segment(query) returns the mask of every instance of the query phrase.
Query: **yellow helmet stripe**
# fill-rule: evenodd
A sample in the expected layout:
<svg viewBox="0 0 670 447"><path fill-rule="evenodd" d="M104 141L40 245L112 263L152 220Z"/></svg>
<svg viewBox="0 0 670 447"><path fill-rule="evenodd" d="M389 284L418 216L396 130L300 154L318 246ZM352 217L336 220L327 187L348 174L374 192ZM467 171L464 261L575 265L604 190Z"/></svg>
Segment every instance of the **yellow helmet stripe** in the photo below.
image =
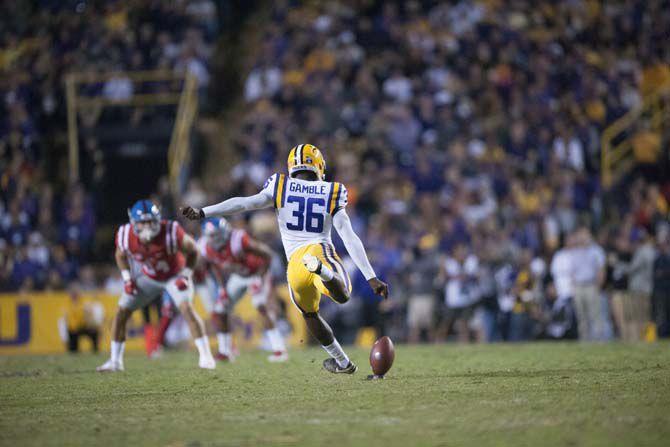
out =
<svg viewBox="0 0 670 447"><path fill-rule="evenodd" d="M300 144L302 145L299 145L297 150L296 153L296 164L304 164L303 155L303 151L305 144Z"/></svg>
<svg viewBox="0 0 670 447"><path fill-rule="evenodd" d="M340 193L340 183L334 181L333 186L331 192L328 210L331 214L335 209Z"/></svg>

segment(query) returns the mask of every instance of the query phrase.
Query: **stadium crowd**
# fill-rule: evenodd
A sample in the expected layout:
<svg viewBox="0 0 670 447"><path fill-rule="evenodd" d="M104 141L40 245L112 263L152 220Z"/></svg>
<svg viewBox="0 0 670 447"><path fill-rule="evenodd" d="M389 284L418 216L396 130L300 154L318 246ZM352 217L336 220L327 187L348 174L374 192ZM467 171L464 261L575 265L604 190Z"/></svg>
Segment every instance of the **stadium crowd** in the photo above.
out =
<svg viewBox="0 0 670 447"><path fill-rule="evenodd" d="M404 2L402 8L392 2L364 11L349 7L347 2L325 2L322 7L297 6L287 1L275 1L244 89L243 123L234 141L242 160L208 186L193 180L182 201L196 207L235 195L253 195L273 172L284 171L287 151L298 142L310 142L324 150L328 176L348 185L350 217L364 241L377 274L391 284L391 299L380 303L355 268L351 268L355 299L345 306L323 304L324 313L344 342L352 342L360 326L375 326L396 340L441 341L453 333L461 341L527 340L536 338L639 339L653 318L661 335L669 334L670 234L667 223L670 187L655 169L646 169L620 193L607 198L599 182L600 136L604 127L636 105L650 89L670 80L670 50L665 43L670 17L667 2L624 1L606 5L596 1L522 2ZM59 76L65 63L91 63L81 32L82 20L44 16L51 24L48 43L4 66L12 75L2 88L6 121L0 139L3 190L0 205L0 279L5 289L55 287L82 275L95 229L95 206L79 184L60 196L44 178L40 162L48 129L63 124L63 116L49 122L49 111L63 106ZM100 64L103 70L137 59L156 67L166 54L183 55L177 37L153 28L149 45L141 45L145 27L125 25L119 59ZM281 253L272 215L259 213L245 223ZM98 28L107 29L96 48L113 47L118 5L99 12ZM2 62L26 40L26 34L10 33L4 36ZM643 147L655 163L667 147L667 135ZM39 70L42 58L61 66L60 70ZM161 195L165 209L175 209L167 194ZM134 2L168 9L163 2ZM276 267L278 281L283 281L283 268Z"/></svg>
<svg viewBox="0 0 670 447"><path fill-rule="evenodd" d="M0 128L0 290L63 289L74 279L96 280L90 263L100 257L94 250L97 216L104 201L93 195L105 174L105 154L93 135L82 139L82 184L69 185L64 146L64 133L66 126L65 75L71 71L98 74L157 69L192 72L203 89L210 80L207 64L217 29L216 9L212 1L167 2L146 0L92 2L43 0L34 2L2 2L0 13L14 20L4 21L0 31L0 90L2 94ZM120 74L85 87L81 94L101 96L113 100L122 100L142 91L125 76ZM122 117L132 126L142 126L152 118L152 111L135 109L131 116ZM93 127L103 112L118 115L118 111L89 110L80 117L83 127ZM166 88L155 83L141 88Z"/></svg>

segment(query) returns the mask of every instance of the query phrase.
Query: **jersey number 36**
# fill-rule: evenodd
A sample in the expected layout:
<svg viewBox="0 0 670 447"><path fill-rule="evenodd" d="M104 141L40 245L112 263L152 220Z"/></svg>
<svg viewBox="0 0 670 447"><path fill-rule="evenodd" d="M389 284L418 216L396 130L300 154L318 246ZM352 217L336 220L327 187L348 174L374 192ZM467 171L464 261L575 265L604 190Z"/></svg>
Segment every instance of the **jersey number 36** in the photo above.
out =
<svg viewBox="0 0 670 447"><path fill-rule="evenodd" d="M287 222L287 229L295 231L305 231L315 233L319 233L323 232L325 207L325 200L322 198L307 198L300 196L290 196L286 199L288 203L296 203L298 208L293 210L292 216L297 219L292 222ZM318 207L322 208L320 211Z"/></svg>

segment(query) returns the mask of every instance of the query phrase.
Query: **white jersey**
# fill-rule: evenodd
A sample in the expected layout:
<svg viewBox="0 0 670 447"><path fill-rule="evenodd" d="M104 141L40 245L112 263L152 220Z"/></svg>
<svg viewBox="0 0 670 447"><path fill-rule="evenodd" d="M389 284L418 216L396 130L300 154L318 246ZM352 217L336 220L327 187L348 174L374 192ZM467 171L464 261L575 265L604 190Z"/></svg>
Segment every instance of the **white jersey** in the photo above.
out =
<svg viewBox="0 0 670 447"><path fill-rule="evenodd" d="M264 194L271 194L276 211L280 233L287 258L290 259L292 253L300 247L310 244L331 243L331 233L333 216L347 205L347 190L340 182L308 181L289 177L283 174L273 174L266 182L263 189Z"/></svg>

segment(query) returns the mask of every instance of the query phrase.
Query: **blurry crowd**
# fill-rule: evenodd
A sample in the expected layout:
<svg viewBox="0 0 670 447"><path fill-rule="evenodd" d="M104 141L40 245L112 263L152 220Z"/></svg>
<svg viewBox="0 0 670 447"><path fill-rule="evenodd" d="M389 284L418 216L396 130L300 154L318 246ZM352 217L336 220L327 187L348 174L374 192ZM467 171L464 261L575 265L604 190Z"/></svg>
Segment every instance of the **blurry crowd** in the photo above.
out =
<svg viewBox="0 0 670 447"><path fill-rule="evenodd" d="M1 3L0 12L5 18L0 29L0 291L19 290L62 289L75 278L94 283L99 273L89 265L97 255L93 250L96 234L96 222L105 199L95 194L106 174L105 153L92 130L99 120L107 122L118 117L129 126L140 127L155 117L154 111L92 108L79 116L82 136L80 157L82 184L67 185L67 171L65 77L69 71L96 74L160 69L194 73L202 89L210 82L207 62L217 30L216 6L212 0L164 1L154 0L108 1L37 0ZM121 74L85 86L78 94L122 101L138 93L159 92L168 86L158 83L138 86Z"/></svg>
<svg viewBox="0 0 670 447"><path fill-rule="evenodd" d="M359 273L351 268L355 299L345 307L323 302L323 311L345 341L353 341L360 326L374 326L397 339L416 341L450 338L481 341L579 338L592 340L639 339L652 325L667 335L669 242L667 225L670 185L658 169L668 152L668 135L657 135L640 146L648 166L626 181L619 194L607 194L600 186L600 137L604 127L641 102L644 95L670 80L670 48L667 44L670 4L666 1L592 1L534 2L529 1L373 2L353 7L346 1L304 5L282 0L273 2L244 84L241 123L233 138L239 159L209 185L193 179L181 202L197 207L232 196L255 194L273 172L284 171L288 150L305 141L321 148L327 160L327 178L346 183L349 193L348 213L365 244L377 274L391 284L391 299L380 303ZM5 261L9 250L28 252L30 231L39 219L3 188L2 230ZM9 114L3 156L8 166L27 164L31 153L11 141L24 141L22 126L11 121L23 115L30 124L43 115L45 100L8 101L19 96L8 89L3 108L18 104L41 111ZM153 27L151 43L114 62L128 65L135 59L158 64L154 55L173 54L177 59L194 51L178 50L176 37ZM257 213L242 224L281 251L272 213ZM22 219L27 229L25 242L17 244L7 238L6 223ZM50 248L43 257L53 259L58 240L66 261L76 259L66 241L43 236ZM114 4L101 12L100 29L126 7ZM44 80L28 82L35 98L44 98L50 84ZM126 27L123 42L143 39L145 26ZM150 8L180 8L181 2L137 2ZM158 191L165 210L175 210L167 190ZM39 76L40 70L17 70L17 76ZM15 272L4 263L3 277L14 278ZM76 33L60 32L48 37L57 40ZM41 189L29 181L32 198ZM283 281L282 268L276 268L278 281ZM76 51L76 45L65 46L63 51ZM12 288L24 283L11 279ZM336 237L339 253L345 252ZM88 205L82 192L82 208Z"/></svg>
<svg viewBox="0 0 670 447"><path fill-rule="evenodd" d="M664 37L670 27L668 2L529 2L430 2L376 3L367 10L351 8L347 2L329 2L319 7L293 7L291 2L274 2L270 22L262 31L261 43L245 84L244 120L235 140L242 160L209 188L195 187L203 201L256 192L271 172L284 170L288 148L306 141L321 147L326 157L328 176L348 185L353 224L363 237L377 272L392 285L392 300L380 304L354 269L356 302L344 307L332 306L334 324L350 330L352 340L359 326L386 325L384 331L400 339L419 340L431 339L528 340L536 337L606 339L624 331L620 309L634 307L646 325L652 318L649 297L654 287L650 264L663 253L669 184L652 169L642 171L645 179L608 198L599 181L600 134L607 125L638 104L648 91L670 80L670 50ZM643 248L647 251L645 274L639 280L634 259ZM658 139L664 149L645 147L655 163L667 147L667 134ZM638 280L643 281L646 299L620 298L637 296Z"/></svg>

